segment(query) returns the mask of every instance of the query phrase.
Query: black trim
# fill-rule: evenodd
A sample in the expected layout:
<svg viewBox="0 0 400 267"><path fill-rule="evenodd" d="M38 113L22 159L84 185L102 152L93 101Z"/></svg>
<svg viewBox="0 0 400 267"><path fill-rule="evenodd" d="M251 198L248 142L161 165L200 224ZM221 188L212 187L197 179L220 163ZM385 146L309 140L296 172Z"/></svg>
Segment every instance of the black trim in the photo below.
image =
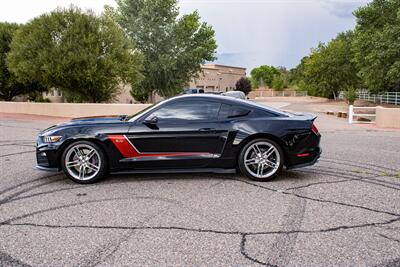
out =
<svg viewBox="0 0 400 267"><path fill-rule="evenodd" d="M211 168L202 168L198 169L168 169L148 170L131 170L115 171L111 171L110 174L153 174L160 173L158 174L165 173L208 173L229 174L234 174L237 172L236 169L231 169Z"/></svg>
<svg viewBox="0 0 400 267"><path fill-rule="evenodd" d="M201 159L207 159L218 158L221 156L217 154L208 154L204 153L203 155L195 155L175 156L150 156L152 157L146 156L138 157L124 158L119 161L122 162L127 162L146 161L167 160L182 160Z"/></svg>
<svg viewBox="0 0 400 267"><path fill-rule="evenodd" d="M60 172L60 169L56 168L52 168L40 166L41 165L36 165L34 168L41 171L54 172Z"/></svg>

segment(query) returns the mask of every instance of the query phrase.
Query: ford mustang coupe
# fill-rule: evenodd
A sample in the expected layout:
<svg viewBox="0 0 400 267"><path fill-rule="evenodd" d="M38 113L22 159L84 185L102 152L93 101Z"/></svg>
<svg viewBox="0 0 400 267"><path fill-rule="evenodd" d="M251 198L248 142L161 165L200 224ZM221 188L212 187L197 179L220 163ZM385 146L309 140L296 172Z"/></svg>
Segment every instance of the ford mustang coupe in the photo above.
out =
<svg viewBox="0 0 400 267"><path fill-rule="evenodd" d="M200 94L202 95L185 95L172 98L154 105L131 117L126 116L76 119L53 126L41 132L37 139L37 168L43 170L64 171L65 175L77 183L93 183L109 173L166 173L195 172L234 173L238 170L251 179L258 181L267 181L277 176L284 166L288 169L312 165L318 160L321 152L319 147L320 135L314 123L316 116L309 114L296 114L282 111L249 101L223 96Z"/></svg>

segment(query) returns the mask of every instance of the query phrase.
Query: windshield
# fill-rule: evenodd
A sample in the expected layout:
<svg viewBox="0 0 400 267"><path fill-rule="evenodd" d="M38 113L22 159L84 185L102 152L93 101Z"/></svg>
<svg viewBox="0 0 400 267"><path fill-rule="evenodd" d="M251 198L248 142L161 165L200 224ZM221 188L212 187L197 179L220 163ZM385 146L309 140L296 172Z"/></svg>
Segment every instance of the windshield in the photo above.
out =
<svg viewBox="0 0 400 267"><path fill-rule="evenodd" d="M143 114L149 110L150 110L160 103L161 102L153 104L142 110L138 112L137 113L130 116L129 116L127 120L129 121L133 121L135 120Z"/></svg>

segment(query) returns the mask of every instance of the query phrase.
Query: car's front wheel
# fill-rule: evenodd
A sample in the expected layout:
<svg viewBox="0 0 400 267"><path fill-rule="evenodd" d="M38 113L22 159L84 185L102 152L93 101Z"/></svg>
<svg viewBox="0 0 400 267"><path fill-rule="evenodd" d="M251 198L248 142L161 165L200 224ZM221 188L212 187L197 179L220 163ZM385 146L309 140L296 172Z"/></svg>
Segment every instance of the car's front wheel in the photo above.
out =
<svg viewBox="0 0 400 267"><path fill-rule="evenodd" d="M282 169L284 159L282 150L279 145L275 142L271 140L267 139L258 139L251 141L244 146L239 156L239 167L242 173L248 177L253 180L260 181L268 181L276 177Z"/></svg>
<svg viewBox="0 0 400 267"><path fill-rule="evenodd" d="M93 183L103 177L106 173L106 160L103 151L95 144L91 142L85 141L78 141L69 145L65 150L62 155L62 167L64 172L69 178L75 182L85 184Z"/></svg>

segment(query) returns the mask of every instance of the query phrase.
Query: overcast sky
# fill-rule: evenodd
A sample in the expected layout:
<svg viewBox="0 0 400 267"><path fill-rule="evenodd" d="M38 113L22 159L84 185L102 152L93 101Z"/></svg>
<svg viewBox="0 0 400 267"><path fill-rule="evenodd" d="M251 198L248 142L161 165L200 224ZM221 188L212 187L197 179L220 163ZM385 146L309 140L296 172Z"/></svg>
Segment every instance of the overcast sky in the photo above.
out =
<svg viewBox="0 0 400 267"><path fill-rule="evenodd" d="M315 47L319 41L326 42L335 37L340 32L354 28L355 19L351 12L358 7L367 4L371 0L180 0L181 13L189 13L197 9L203 19L215 28L218 45L218 63L248 67L248 72L254 67L264 64L290 68L296 66L302 57L308 54L311 47ZM23 23L42 13L50 11L58 6L66 7L73 4L82 8L89 8L99 13L101 12L105 4L115 6L115 1L110 0L0 0L0 20L5 21Z"/></svg>

